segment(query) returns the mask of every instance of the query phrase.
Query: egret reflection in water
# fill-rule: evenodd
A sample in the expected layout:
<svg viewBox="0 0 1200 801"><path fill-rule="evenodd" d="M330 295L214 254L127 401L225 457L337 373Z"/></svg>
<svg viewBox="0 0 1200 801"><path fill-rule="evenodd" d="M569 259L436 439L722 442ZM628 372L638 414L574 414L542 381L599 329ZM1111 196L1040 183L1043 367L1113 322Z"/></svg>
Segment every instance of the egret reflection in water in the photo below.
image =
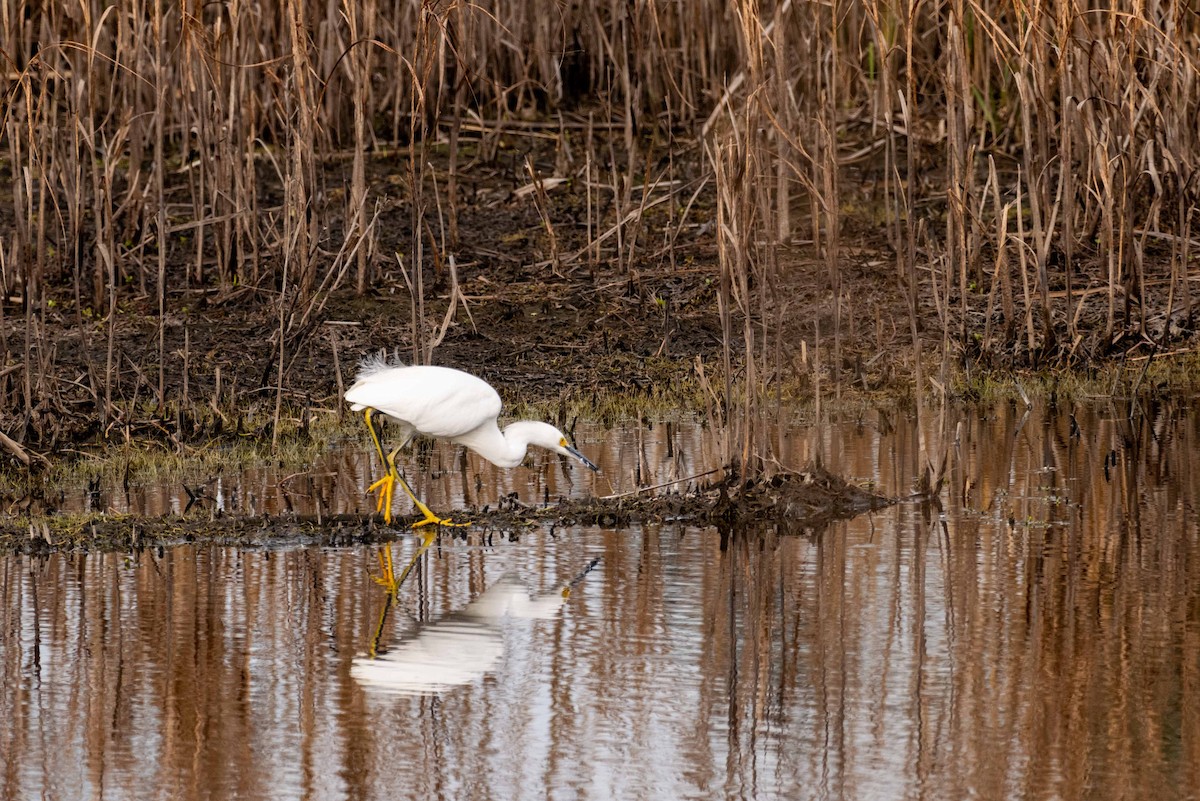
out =
<svg viewBox="0 0 1200 801"><path fill-rule="evenodd" d="M522 581L513 574L506 574L462 609L419 627L411 634L382 653L376 649L389 608L416 561L428 548L431 540L427 538L396 581L387 581L390 561L385 568L385 580L377 580L388 589L388 597L383 610L370 655L354 658L350 674L360 686L390 694L409 695L433 694L473 682L494 669L504 654L504 621L513 619L550 620L559 615L572 590L601 560L595 559L573 580L553 591L531 596Z"/></svg>

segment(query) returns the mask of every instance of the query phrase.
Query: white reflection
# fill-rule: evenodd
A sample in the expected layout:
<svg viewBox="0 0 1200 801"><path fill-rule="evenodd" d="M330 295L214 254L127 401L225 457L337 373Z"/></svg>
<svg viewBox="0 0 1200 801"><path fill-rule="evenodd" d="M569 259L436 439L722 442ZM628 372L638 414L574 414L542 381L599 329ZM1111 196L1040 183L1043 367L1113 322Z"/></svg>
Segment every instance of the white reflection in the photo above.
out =
<svg viewBox="0 0 1200 801"><path fill-rule="evenodd" d="M436 693L472 682L494 669L503 654L502 623L505 618L550 620L556 617L569 594L568 588L532 597L515 576L507 575L461 610L421 627L411 636L376 658L358 657L353 660L351 675L363 687L395 694L416 695Z"/></svg>

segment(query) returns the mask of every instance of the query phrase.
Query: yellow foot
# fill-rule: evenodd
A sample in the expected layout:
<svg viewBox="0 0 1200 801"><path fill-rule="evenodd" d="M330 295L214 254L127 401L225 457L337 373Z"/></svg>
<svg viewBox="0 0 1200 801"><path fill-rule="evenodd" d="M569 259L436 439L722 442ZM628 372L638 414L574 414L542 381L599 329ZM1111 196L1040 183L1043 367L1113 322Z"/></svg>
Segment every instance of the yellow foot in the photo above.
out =
<svg viewBox="0 0 1200 801"><path fill-rule="evenodd" d="M428 512L424 519L412 523L413 529L429 525L433 525L451 527L467 527L472 524L469 522L454 522L449 518L440 518Z"/></svg>
<svg viewBox="0 0 1200 801"><path fill-rule="evenodd" d="M414 497L413 499L417 508L424 516L424 518L412 524L413 529L429 525L453 527L465 527L470 525L470 522L456 523L449 518L441 518L436 515L424 504Z"/></svg>
<svg viewBox="0 0 1200 801"><path fill-rule="evenodd" d="M395 485L398 481L424 517L412 524L413 529L429 525L456 527L470 526L470 522L456 523L449 518L441 518L436 515L411 492L407 485L396 473L390 471L367 488L367 492L371 493L379 490L377 502L377 512L382 512L385 524L390 524L392 520L391 511Z"/></svg>
<svg viewBox="0 0 1200 801"><path fill-rule="evenodd" d="M382 512L384 517L384 523L391 524L391 514L392 500L395 483L395 478L393 474L389 473L368 487L367 491L368 495L379 488L380 492L377 501L377 512Z"/></svg>

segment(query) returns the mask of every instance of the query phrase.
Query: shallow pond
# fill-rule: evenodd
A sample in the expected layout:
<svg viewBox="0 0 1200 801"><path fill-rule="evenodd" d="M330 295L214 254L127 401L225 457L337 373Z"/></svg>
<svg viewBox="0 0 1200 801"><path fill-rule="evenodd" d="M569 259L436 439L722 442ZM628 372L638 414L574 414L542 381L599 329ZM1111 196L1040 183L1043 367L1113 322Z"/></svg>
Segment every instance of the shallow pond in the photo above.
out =
<svg viewBox="0 0 1200 801"><path fill-rule="evenodd" d="M380 549L303 546L254 550L191 546L123 553L0 557L0 798L622 799L737 798L1196 798L1200 784L1200 412L1182 403L1134 407L1108 403L1029 414L1019 407L949 411L920 429L913 420L879 416L790 433L783 445L797 466L819 451L830 469L895 496L910 493L926 452L948 464L941 508L906 502L805 536L650 525L618 529L545 527L444 537L421 556L394 601L380 584ZM701 473L716 451L701 427L682 423L610 430L579 426L579 445L605 468L596 478L546 459L513 471L495 471L448 449L435 449L417 486L435 509L495 503L514 491L525 503L571 494L612 494ZM206 508L222 514L357 513L373 508L362 492L374 468L362 448L339 448L310 471L295 476L267 467L206 479ZM180 487L134 487L82 493L70 503L161 515L188 503ZM419 550L411 536L390 546L399 571Z"/></svg>

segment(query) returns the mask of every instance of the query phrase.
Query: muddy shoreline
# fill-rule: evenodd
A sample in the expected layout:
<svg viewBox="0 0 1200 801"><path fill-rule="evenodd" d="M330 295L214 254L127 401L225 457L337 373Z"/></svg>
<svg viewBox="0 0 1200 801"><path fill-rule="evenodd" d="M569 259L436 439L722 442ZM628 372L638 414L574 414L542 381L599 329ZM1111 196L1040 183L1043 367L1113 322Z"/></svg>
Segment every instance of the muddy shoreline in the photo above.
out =
<svg viewBox="0 0 1200 801"><path fill-rule="evenodd" d="M679 156L668 188L642 187L642 213L623 247L590 247L586 183L565 181L534 196L527 176L498 166L522 147L540 175L555 172L555 149L510 142L493 163L477 165L473 188L459 210L454 259L426 253L419 292L404 265L414 235L410 211L403 197L381 203L370 283L362 295L347 281L289 301L271 271L255 285L193 284L167 292L161 317L153 293L130 272L112 315L98 315L60 273L39 332L55 346L42 385L48 390L24 413L0 409L0 467L8 476L0 485L0 538L5 549L123 548L142 541L300 542L319 535L320 523L304 520L92 520L78 525L21 513L23 498L53 496L79 454L119 460L142 448L181 453L251 442L268 452L276 443L319 440L319 421L348 414L341 396L362 357L385 350L402 361L429 361L471 371L498 387L508 416L529 412L566 428L581 416L607 424L685 408L718 426L732 414L746 377L745 331L772 322L773 372L757 378L771 390L765 413L808 405L912 408L922 394L936 391L940 401L1042 391L1053 397L1089 381L1109 392L1170 392L1197 386L1196 334L1188 323L1148 335L1129 314L1116 337L1103 343L1099 296L1082 295L1073 320L1079 335L1069 354L1053 343L983 353L969 341L948 346L939 364L930 357L947 311L924 294L911 303L895 272L896 254L882 229L873 224L875 167L855 165L846 193L860 213L844 220L837 276L812 243L782 244L771 296L745 314L722 311L715 200L701 163ZM855 508L852 489L785 513L745 492L726 493L731 508L716 514L712 493L522 510L519 515L491 510L473 515L485 529L518 528L526 520L612 525L670 519L702 525L739 525L763 509L794 526L813 527ZM386 540L396 533L362 521L343 521L327 534L329 542ZM13 345L29 335L18 297L3 297L3 335ZM373 193L385 198L397 179L391 164L380 158L369 165ZM191 249L183 239L168 244L173 272L187 273ZM348 180L346 164L325 164L322 180L335 186ZM1101 273L1104 261L1095 253L1077 255L1076 271ZM323 236L330 245L339 239L344 222L333 214ZM1168 289L1145 286L1142 302ZM159 384L159 335L164 359ZM1148 248L1149 261L1164 254Z"/></svg>
<svg viewBox="0 0 1200 801"><path fill-rule="evenodd" d="M667 493L631 492L616 496L560 500L556 503L532 505L510 499L495 508L457 510L448 515L458 522L471 522L470 527L442 529L442 536L477 538L485 542L516 540L532 526L566 527L584 525L618 530L635 524L716 527L724 534L770 527L788 534L816 534L835 520L847 519L894 504L899 500L868 491L812 465L804 471L776 475L769 479L740 480L732 476L715 484ZM342 546L391 542L410 531L407 518L396 519L391 526L383 524L379 515L295 515L243 517L213 513L200 505L194 513L153 518L119 515L55 518L6 517L0 520L0 551L35 555L74 550L103 551L135 550L198 542L247 547L276 547L301 545Z"/></svg>
<svg viewBox="0 0 1200 801"><path fill-rule="evenodd" d="M1019 336L1014 346L984 350L973 335L985 321L921 295L911 300L896 270L897 252L878 224L877 164L848 169L847 204L836 276L814 243L780 244L771 289L744 309L723 310L715 196L696 153L675 155L673 182L643 187L631 200L646 207L625 233L625 244L597 243L589 220L612 209L589 210L586 181L557 182L535 197L528 177L502 166L522 154L542 175L555 173L557 153L552 145L514 140L471 174L471 192L461 202L453 253L424 254L419 288L407 264L416 235L406 198L392 197L398 177L390 159L369 161L371 193L380 197L369 284L361 295L345 277L301 296L270 270L255 284L185 283L165 293L162 315L144 267L128 264L112 314L92 308L65 271L51 274L45 312L31 330L21 295L0 296L0 333L14 355L0 370L11 397L26 397L18 377L30 368L15 357L22 342L50 350L30 377L29 409L0 409L0 459L7 466L44 464L68 451L155 440L171 447L305 435L315 415L337 413L360 358L385 350L401 360L454 366L477 374L497 387L509 408L532 403L561 420L580 412L603 419L632 416L649 407L703 409L745 379L746 332L759 328L757 349L773 348L771 375L758 377L780 404L811 403L819 391L827 403L857 396L870 404L905 402L932 387L918 375L934 376L944 397L977 398L1016 377L1052 391L1082 380L1139 392L1197 385L1196 331L1186 319L1151 330L1132 314L1138 305L1126 298L1120 329L1108 333L1101 295L1083 292L1073 313L1074 343ZM168 274L187 274L195 246L182 234L168 242ZM1106 262L1099 251L1076 253L1076 280L1100 281ZM331 208L321 241L330 249L338 242L346 222ZM325 163L321 181L335 187L350 181L347 164ZM1163 303L1168 286L1148 283L1137 300L1145 306ZM1143 257L1160 271L1171 257L1168 249L1148 246ZM947 330L968 332L964 341L947 340L939 361L932 357ZM1004 331L1016 325L1012 318L994 321ZM434 170L446 167L433 150ZM752 274L746 290L760 291Z"/></svg>

